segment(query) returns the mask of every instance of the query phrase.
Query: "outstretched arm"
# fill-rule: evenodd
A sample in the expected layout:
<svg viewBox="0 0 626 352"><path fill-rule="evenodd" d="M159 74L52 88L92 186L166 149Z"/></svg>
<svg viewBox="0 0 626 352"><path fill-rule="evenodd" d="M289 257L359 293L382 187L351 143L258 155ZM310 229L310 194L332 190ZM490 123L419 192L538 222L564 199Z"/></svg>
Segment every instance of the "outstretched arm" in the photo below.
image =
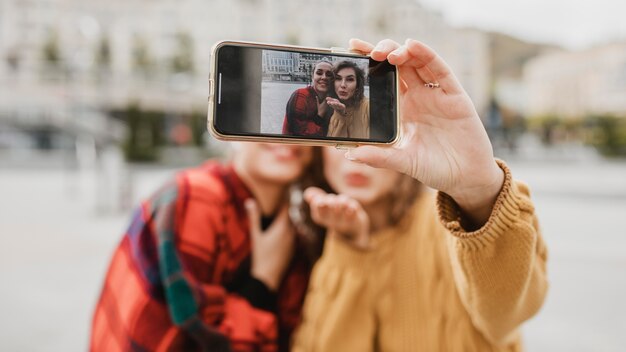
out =
<svg viewBox="0 0 626 352"><path fill-rule="evenodd" d="M498 162L506 175L505 183L495 203L493 211L485 225L473 232L463 227L463 216L458 206L450 196L439 192L438 200L439 216L445 227L449 230L448 245L454 277L459 295L475 326L489 340L496 344L505 344L515 337L517 329L521 323L533 316L543 304L548 288L546 268L547 250L541 234L530 197L528 187L521 183L513 181L509 170L503 162Z"/></svg>
<svg viewBox="0 0 626 352"><path fill-rule="evenodd" d="M478 227L486 222L504 180L504 175L495 162L490 141L471 100L446 63L431 48L416 40L407 40L404 46L390 40L383 40L375 46L359 40L352 40L350 46L354 50L370 54L374 60L387 60L398 68L401 88L400 95L402 130L401 139L392 147L361 146L346 153L348 158L376 167L388 168L410 175L430 187L446 193L456 201L469 219ZM437 83L439 88L430 88L427 83Z"/></svg>
<svg viewBox="0 0 626 352"><path fill-rule="evenodd" d="M491 143L471 100L447 64L431 48L415 40L407 40L403 46L390 40L383 40L375 46L359 40L351 40L352 49L371 54L374 60L387 60L398 68L401 84L400 100L401 106L402 136L399 142L390 147L361 146L347 153L347 158L377 167L389 168L410 175L430 187L439 190L440 217L451 234L449 244L456 285L461 298L477 329L496 344L505 343L521 322L533 315L543 302L547 289L545 266L546 249L540 234L527 187L514 183L505 164L494 159Z"/></svg>

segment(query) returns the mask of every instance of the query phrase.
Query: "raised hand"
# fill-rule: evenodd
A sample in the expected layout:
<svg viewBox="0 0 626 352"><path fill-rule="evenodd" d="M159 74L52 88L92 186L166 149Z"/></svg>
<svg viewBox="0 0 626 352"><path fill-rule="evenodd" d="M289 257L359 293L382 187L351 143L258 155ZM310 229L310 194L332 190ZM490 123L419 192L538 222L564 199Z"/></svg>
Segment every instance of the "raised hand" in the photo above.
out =
<svg viewBox="0 0 626 352"><path fill-rule="evenodd" d="M272 291L277 291L284 274L290 262L293 255L295 242L295 232L293 227L289 220L287 207L283 208L266 231L262 231L261 226L261 217L259 207L253 199L247 199L245 205L250 223L250 227L252 251L252 256L251 272L252 276L261 281Z"/></svg>
<svg viewBox="0 0 626 352"><path fill-rule="evenodd" d="M325 117L328 109L328 105L326 99L322 99L321 102L319 98L316 94L316 98L317 106L318 116L323 117Z"/></svg>
<svg viewBox="0 0 626 352"><path fill-rule="evenodd" d="M304 198L309 204L313 221L327 229L327 235L332 236L336 236L342 240L359 249L365 249L369 248L369 228L370 230L369 218L366 212L356 200L344 195L329 194L318 188L311 187L305 190Z"/></svg>
<svg viewBox="0 0 626 352"><path fill-rule="evenodd" d="M338 99L330 97L326 97L326 101L328 105L336 111L338 111L340 114L345 115L346 111L346 105L342 103Z"/></svg>
<svg viewBox="0 0 626 352"><path fill-rule="evenodd" d="M420 42L408 39L403 46L391 40L383 40L375 46L363 41L353 39L350 43L351 49L370 54L374 60L382 61L386 59L398 68L400 79L400 116L402 124L402 133L399 141L391 147L362 146L348 152L346 157L376 167L384 167L408 174L425 184L448 194L477 221L485 220L484 215L488 216L504 181L504 175L495 162L490 141L471 100L447 64L431 48Z"/></svg>

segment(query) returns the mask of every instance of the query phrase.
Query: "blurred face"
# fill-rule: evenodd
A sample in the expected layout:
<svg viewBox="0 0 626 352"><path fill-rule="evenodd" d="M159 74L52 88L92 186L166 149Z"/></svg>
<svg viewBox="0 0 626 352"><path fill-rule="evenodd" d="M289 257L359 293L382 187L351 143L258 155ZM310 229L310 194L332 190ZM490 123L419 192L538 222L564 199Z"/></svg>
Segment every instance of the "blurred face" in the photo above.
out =
<svg viewBox="0 0 626 352"><path fill-rule="evenodd" d="M317 93L327 94L333 79L332 67L330 63L324 62L319 62L315 67L313 74L313 87Z"/></svg>
<svg viewBox="0 0 626 352"><path fill-rule="evenodd" d="M248 176L263 182L286 185L294 181L300 177L305 169L311 163L313 155L313 148L311 147L276 144L270 144L243 142L239 144L239 148L234 158L234 161L239 170Z"/></svg>
<svg viewBox="0 0 626 352"><path fill-rule="evenodd" d="M339 150L329 147L323 149L324 165L324 171L326 179L335 192L349 196L360 202L364 206L371 205L386 198L397 185L400 178L400 174L392 170L372 168L366 165L349 161L344 157L345 151Z"/></svg>
<svg viewBox="0 0 626 352"><path fill-rule="evenodd" d="M348 67L339 70L335 76L334 87L335 85L335 90L340 100L345 101L351 99L354 95L356 91L357 85L357 79L355 69Z"/></svg>

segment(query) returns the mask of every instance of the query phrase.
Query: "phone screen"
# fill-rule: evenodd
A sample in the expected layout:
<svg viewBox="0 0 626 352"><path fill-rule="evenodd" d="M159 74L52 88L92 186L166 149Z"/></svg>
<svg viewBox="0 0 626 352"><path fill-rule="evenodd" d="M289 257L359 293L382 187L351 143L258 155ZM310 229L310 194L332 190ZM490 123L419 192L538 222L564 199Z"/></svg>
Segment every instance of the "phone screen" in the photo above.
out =
<svg viewBox="0 0 626 352"><path fill-rule="evenodd" d="M221 134L235 136L250 136L287 138L386 143L394 140L397 133L396 88L396 72L394 67L387 62L378 62L363 56L332 54L305 51L268 49L250 46L225 45L218 48L214 98L215 102L214 128Z"/></svg>

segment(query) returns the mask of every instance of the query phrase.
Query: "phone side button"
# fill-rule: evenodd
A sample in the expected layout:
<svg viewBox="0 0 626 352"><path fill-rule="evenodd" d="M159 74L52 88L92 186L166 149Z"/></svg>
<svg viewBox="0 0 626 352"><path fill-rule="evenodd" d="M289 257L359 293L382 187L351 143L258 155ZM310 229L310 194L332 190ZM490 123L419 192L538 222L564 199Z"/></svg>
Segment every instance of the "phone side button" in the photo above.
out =
<svg viewBox="0 0 626 352"><path fill-rule="evenodd" d="M355 144L337 144L335 147L336 149L341 150L347 150L356 148L359 145Z"/></svg>
<svg viewBox="0 0 626 352"><path fill-rule="evenodd" d="M208 96L208 100L210 101L214 94L214 81L213 79L209 79L208 85L208 89L209 93Z"/></svg>
<svg viewBox="0 0 626 352"><path fill-rule="evenodd" d="M332 53L347 53L349 52L346 48L340 47L331 47L330 49Z"/></svg>

